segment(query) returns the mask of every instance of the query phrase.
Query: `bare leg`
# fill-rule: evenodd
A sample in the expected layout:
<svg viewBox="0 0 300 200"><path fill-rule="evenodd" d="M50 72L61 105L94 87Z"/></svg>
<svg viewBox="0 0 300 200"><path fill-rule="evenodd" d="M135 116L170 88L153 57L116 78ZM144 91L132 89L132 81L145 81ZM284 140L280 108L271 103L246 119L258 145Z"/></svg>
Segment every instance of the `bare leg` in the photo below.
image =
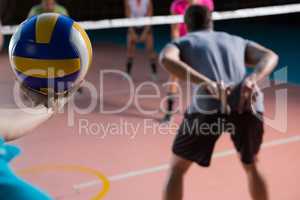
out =
<svg viewBox="0 0 300 200"><path fill-rule="evenodd" d="M169 83L168 88L167 94L168 95L167 104L167 112L166 112L164 117L163 122L169 122L171 119L172 114L173 110L174 102L174 96L177 92L177 86L176 84L178 80L175 76L171 75L169 81L170 85Z"/></svg>
<svg viewBox="0 0 300 200"><path fill-rule="evenodd" d="M147 34L147 36L145 41L148 57L149 61L150 61L152 77L153 80L157 80L157 70L156 61L157 57L156 54L154 50L154 46L153 35L151 31Z"/></svg>
<svg viewBox="0 0 300 200"><path fill-rule="evenodd" d="M175 76L171 75L170 74L169 82L173 83L175 84L170 84L168 88L168 93L175 94L177 93L177 85L176 84L178 80Z"/></svg>
<svg viewBox="0 0 300 200"><path fill-rule="evenodd" d="M4 41L2 33L0 31L0 52L2 49L3 43Z"/></svg>
<svg viewBox="0 0 300 200"><path fill-rule="evenodd" d="M130 76L132 69L133 63L133 59L135 55L136 41L137 43L136 39L133 34L128 31L127 40L127 58L126 71Z"/></svg>
<svg viewBox="0 0 300 200"><path fill-rule="evenodd" d="M244 164L243 166L246 172L248 179L248 184L250 193L253 200L267 200L269 199L266 182L265 182L263 177L260 172L259 172L255 163L254 164L246 165Z"/></svg>
<svg viewBox="0 0 300 200"><path fill-rule="evenodd" d="M145 43L146 41L146 47L149 60L155 60L156 58L156 54L154 50L154 44L153 33L151 32L150 31L147 35L146 39Z"/></svg>
<svg viewBox="0 0 300 200"><path fill-rule="evenodd" d="M179 157L174 155L172 159L172 161L169 174L166 185L164 190L163 199L164 200L182 200L183 198L183 182L184 176L187 171L191 165L193 163L192 162Z"/></svg>

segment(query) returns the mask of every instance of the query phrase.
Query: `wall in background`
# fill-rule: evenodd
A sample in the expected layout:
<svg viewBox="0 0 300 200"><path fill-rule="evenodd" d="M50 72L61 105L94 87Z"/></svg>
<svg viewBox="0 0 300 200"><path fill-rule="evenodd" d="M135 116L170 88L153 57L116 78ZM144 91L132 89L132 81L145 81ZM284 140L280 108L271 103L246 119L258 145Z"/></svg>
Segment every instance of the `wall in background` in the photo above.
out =
<svg viewBox="0 0 300 200"><path fill-rule="evenodd" d="M124 17L124 5L123 0L58 0L59 3L67 7L72 17L76 20L95 20L111 18L117 18ZM0 0L0 12L3 24L17 24L23 21L26 17L29 11L32 6L38 4L41 0ZM272 5L291 3L300 3L300 0L215 0L216 8L218 10L229 10L248 7L252 7ZM172 0L153 0L154 6L155 15L165 15L169 14L169 8Z"/></svg>

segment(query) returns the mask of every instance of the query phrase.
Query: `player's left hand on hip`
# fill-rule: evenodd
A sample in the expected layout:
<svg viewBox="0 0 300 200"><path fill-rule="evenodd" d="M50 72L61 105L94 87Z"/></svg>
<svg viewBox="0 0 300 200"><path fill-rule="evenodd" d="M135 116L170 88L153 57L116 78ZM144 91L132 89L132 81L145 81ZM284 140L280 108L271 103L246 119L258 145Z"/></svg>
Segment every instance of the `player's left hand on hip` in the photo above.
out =
<svg viewBox="0 0 300 200"><path fill-rule="evenodd" d="M221 113L225 114L229 114L231 111L231 109L229 105L228 104L228 96L230 96L232 92L233 89L232 86L226 86L224 82L222 81L218 82L213 82L205 85L205 88L212 97L220 101L221 105Z"/></svg>
<svg viewBox="0 0 300 200"><path fill-rule="evenodd" d="M204 90L210 95L214 98L217 99L219 99L219 87L217 83L213 81L213 82L208 83L204 83L203 86Z"/></svg>
<svg viewBox="0 0 300 200"><path fill-rule="evenodd" d="M225 94L225 96L229 96L231 93L233 88L230 86L225 86L224 82L222 81L218 82L220 83L214 82L210 82L212 83L206 84L204 85L204 89L211 95L216 99L221 100L223 94L223 99Z"/></svg>

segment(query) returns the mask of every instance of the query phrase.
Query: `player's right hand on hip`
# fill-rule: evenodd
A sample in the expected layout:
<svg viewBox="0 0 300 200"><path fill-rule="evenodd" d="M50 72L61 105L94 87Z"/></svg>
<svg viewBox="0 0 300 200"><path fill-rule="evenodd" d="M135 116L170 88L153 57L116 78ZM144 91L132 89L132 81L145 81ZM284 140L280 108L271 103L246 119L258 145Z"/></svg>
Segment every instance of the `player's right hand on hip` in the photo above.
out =
<svg viewBox="0 0 300 200"><path fill-rule="evenodd" d="M251 111L252 109L252 103L256 101L257 91L258 93L258 87L256 81L250 77L247 77L242 84L240 94L240 99L238 107L238 111L240 114L244 112L245 111Z"/></svg>

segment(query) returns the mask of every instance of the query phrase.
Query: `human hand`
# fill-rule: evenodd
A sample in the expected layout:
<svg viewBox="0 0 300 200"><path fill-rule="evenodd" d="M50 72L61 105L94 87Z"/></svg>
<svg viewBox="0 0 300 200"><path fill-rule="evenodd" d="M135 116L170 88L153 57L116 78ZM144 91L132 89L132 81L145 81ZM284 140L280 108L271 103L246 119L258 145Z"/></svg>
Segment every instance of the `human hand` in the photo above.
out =
<svg viewBox="0 0 300 200"><path fill-rule="evenodd" d="M254 77L247 77L242 84L240 94L240 99L238 107L238 111L240 114L247 110L251 110L252 102L255 102L256 100L258 88L256 81Z"/></svg>
<svg viewBox="0 0 300 200"><path fill-rule="evenodd" d="M142 43L146 41L148 32L147 30L144 30L142 34L139 39L139 42L143 42Z"/></svg>
<svg viewBox="0 0 300 200"><path fill-rule="evenodd" d="M206 84L206 88L205 88L212 97L220 101L221 105L221 113L224 114L229 114L231 111L231 109L229 105L228 104L228 97L232 92L233 89L232 86L225 86L224 82L222 81L218 82L220 83L214 82L213 82Z"/></svg>
<svg viewBox="0 0 300 200"><path fill-rule="evenodd" d="M56 94L53 90L49 89L47 95L45 94L40 93L31 89L20 83L18 83L18 86L23 95L23 99L25 98L26 101L30 101L33 107L37 107L41 105L42 105L50 109L54 112L57 112L62 109L67 102L72 98L78 89L82 86L83 82L82 80L81 82L77 84L67 92L62 94Z"/></svg>
<svg viewBox="0 0 300 200"><path fill-rule="evenodd" d="M134 29L132 28L130 28L130 32L129 32L131 40L135 42L138 42L139 40L138 36Z"/></svg>

